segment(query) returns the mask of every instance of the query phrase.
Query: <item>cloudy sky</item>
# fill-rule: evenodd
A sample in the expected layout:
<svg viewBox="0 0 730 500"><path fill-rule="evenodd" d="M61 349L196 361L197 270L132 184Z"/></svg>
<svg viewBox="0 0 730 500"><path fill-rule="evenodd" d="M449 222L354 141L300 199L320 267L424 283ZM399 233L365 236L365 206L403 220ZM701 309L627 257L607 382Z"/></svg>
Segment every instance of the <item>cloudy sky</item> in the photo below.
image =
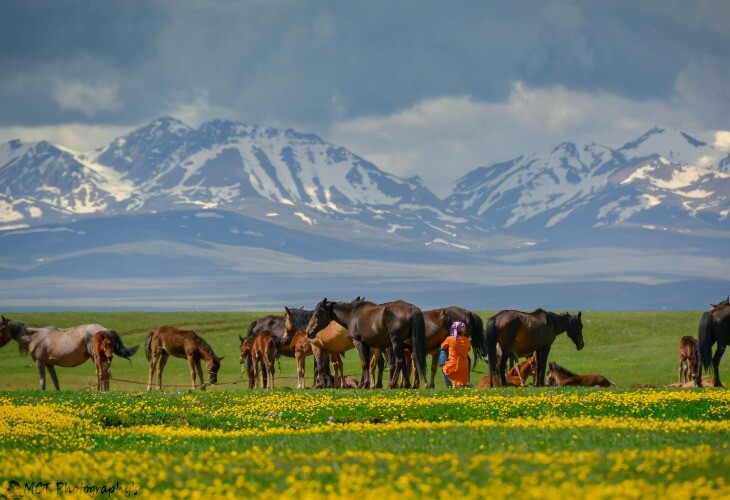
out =
<svg viewBox="0 0 730 500"><path fill-rule="evenodd" d="M0 3L0 141L48 139L81 150L92 150L159 116L174 116L194 127L215 118L311 131L370 160L383 169L400 176L419 175L438 193L472 168L565 141L593 141L617 148L655 125L679 127L685 130L730 130L730 1L516 1L366 1L358 2L269 0L231 1L24 1Z"/></svg>

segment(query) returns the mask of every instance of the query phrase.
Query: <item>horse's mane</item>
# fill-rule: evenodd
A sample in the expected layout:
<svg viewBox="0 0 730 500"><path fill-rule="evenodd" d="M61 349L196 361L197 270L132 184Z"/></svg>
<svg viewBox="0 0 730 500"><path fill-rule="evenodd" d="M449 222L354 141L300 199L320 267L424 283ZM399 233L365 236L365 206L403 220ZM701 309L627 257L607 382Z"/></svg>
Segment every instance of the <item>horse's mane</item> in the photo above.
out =
<svg viewBox="0 0 730 500"><path fill-rule="evenodd" d="M290 320L295 331L301 330L303 331L312 317L315 311L309 311L302 308L297 309L289 309Z"/></svg>
<svg viewBox="0 0 730 500"><path fill-rule="evenodd" d="M19 341L19 337L25 329L25 325L23 323L14 321L9 321L11 337L18 342L18 348L20 354L27 355L29 351L28 346Z"/></svg>
<svg viewBox="0 0 730 500"><path fill-rule="evenodd" d="M201 351L205 351L208 355L212 357L216 357L216 356L212 348L203 338L198 335L196 335L199 341L199 348Z"/></svg>
<svg viewBox="0 0 730 500"><path fill-rule="evenodd" d="M555 370L559 372L565 376L572 377L577 376L577 374L576 374L554 362L552 364Z"/></svg>

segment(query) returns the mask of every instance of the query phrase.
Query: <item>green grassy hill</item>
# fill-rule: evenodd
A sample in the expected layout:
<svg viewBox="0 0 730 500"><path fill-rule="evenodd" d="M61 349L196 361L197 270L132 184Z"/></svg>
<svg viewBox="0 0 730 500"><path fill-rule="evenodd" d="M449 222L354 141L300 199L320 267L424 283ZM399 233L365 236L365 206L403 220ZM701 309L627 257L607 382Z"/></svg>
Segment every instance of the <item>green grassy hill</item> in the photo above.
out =
<svg viewBox="0 0 730 500"><path fill-rule="evenodd" d="M683 335L696 335L701 312L648 311L644 312L583 312L585 349L579 352L566 335L561 335L553 346L550 359L578 373L601 373L620 386L636 384L653 384L659 386L677 381L678 342ZM113 376L118 379L138 380L139 384L112 381L112 389L133 390L143 389L148 377L149 365L144 357L143 344L147 333L160 325L172 325L195 331L207 340L219 356L225 356L218 380L224 384L210 390L242 390L248 386L230 384L241 376L238 335L245 336L250 321L267 313L244 312L132 312L98 313L74 312L50 313L9 313L5 316L30 326L53 325L62 328L85 323L99 323L120 333L126 346L142 345L130 363L116 356L113 366ZM30 357L19 355L16 342L12 341L0 350L0 389L38 389L38 371ZM80 367L57 369L62 389L76 390L95 385L94 363L89 361ZM163 384L187 386L191 382L186 360L171 358L164 372ZM282 357L277 387L296 386L294 360ZM355 351L349 351L344 360L346 374L360 375L359 361ZM488 368L480 362L472 374L472 382L477 384ZM307 363L307 381L311 386L312 358ZM444 386L440 372L437 376L437 387ZM482 312L482 317L486 319L494 312ZM721 370L727 370L728 363L725 358ZM47 375L47 387L53 386Z"/></svg>

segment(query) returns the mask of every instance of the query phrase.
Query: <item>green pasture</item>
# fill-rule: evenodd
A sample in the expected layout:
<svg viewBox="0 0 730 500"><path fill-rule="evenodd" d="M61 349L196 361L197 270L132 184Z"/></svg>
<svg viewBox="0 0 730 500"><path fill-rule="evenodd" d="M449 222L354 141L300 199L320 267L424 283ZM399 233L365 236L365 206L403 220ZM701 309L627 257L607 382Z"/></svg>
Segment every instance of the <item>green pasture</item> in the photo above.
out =
<svg viewBox="0 0 730 500"><path fill-rule="evenodd" d="M695 336L702 311L634 311L628 312L583 312L585 348L578 352L566 334L557 338L549 358L578 373L602 373L619 386L626 387L636 384L665 385L677 381L678 347L680 338L685 335ZM245 336L250 321L268 313L258 312L110 312L101 313L79 312L27 313L5 312L5 316L30 326L54 325L61 328L86 323L99 323L120 333L126 347L140 344L140 349L130 362L116 356L113 366L113 377L136 382L112 381L112 390L138 390L147 381L149 366L144 356L143 345L147 333L160 325L172 325L195 331L207 340L219 356L225 356L219 376L220 385L210 390L244 390L244 384L232 384L241 377L238 335ZM0 350L0 390L38 389L38 372L30 357L18 354L16 342L12 341ZM96 383L93 363L88 362L77 368L57 368L61 388L67 390L85 389ZM187 361L171 357L164 372L163 384L170 384L169 389L178 389L190 383ZM293 359L282 357L277 387L296 387L296 371ZM359 376L360 370L356 351L349 351L344 360L346 373ZM477 384L487 370L483 363L478 363L472 375L472 383ZM312 358L307 363L307 384L311 386ZM436 379L437 387L443 387L443 379L439 372ZM721 366L721 372L727 370L728 363L726 355ZM494 312L481 312L485 320ZM47 374L47 387L53 386Z"/></svg>

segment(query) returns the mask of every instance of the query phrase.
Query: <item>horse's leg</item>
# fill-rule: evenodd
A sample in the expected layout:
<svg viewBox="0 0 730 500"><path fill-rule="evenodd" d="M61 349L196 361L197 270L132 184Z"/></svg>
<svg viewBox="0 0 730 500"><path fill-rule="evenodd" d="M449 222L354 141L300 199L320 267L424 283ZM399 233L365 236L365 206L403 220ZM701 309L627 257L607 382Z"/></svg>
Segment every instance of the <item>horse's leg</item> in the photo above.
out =
<svg viewBox="0 0 730 500"><path fill-rule="evenodd" d="M377 361L381 353L380 349L376 348L370 348L369 367L368 373L369 375L369 387L374 389L376 386L375 378L375 374L377 367Z"/></svg>
<svg viewBox="0 0 730 500"><path fill-rule="evenodd" d="M720 362L726 348L726 345L721 345L719 340L717 344L717 349L714 356L712 360L714 372L714 378L713 383L714 387L722 387L722 384L720 380L719 370Z"/></svg>
<svg viewBox="0 0 730 500"><path fill-rule="evenodd" d="M96 358L94 359L95 363L95 367L97 378L97 391L101 391L103 386L103 369L101 361Z"/></svg>
<svg viewBox="0 0 730 500"><path fill-rule="evenodd" d="M167 352L163 351L160 356L158 367L158 389L161 390L162 388L162 377L165 366L169 358L169 354Z"/></svg>
<svg viewBox="0 0 730 500"><path fill-rule="evenodd" d="M509 355L504 354L509 351L503 350L503 354L500 359L499 368L499 379L502 387L507 387L508 383L506 377L506 370L509 359Z"/></svg>
<svg viewBox="0 0 730 500"><path fill-rule="evenodd" d="M196 366L197 372L199 376L201 385L200 384L201 390L206 390L206 388L205 381L200 359L199 358L196 362Z"/></svg>
<svg viewBox="0 0 730 500"><path fill-rule="evenodd" d="M419 374L417 369L413 370L415 366L415 355L412 351L406 359L406 369L409 375L413 372L414 380L412 388L418 389L420 385L420 379ZM424 379L424 385L426 382Z"/></svg>
<svg viewBox="0 0 730 500"><path fill-rule="evenodd" d="M150 391L152 388L152 382L157 363L160 357L160 353L155 351L152 355L152 360L151 360L149 373L147 391Z"/></svg>
<svg viewBox="0 0 730 500"><path fill-rule="evenodd" d="M409 377L405 369L405 358L403 342L398 340L396 336L398 334L392 334L391 339L395 361L395 366L394 377L390 380L389 388L397 388L400 377L402 375L406 386L410 385Z"/></svg>
<svg viewBox="0 0 730 500"><path fill-rule="evenodd" d="M369 379L368 372L370 353L370 347L366 344L361 341L353 339L353 342L360 358L362 371L360 386L362 388L369 388Z"/></svg>
<svg viewBox="0 0 730 500"><path fill-rule="evenodd" d="M305 362L306 358L303 352L299 348L295 352L295 357L297 368L297 389L303 389L305 385L304 378L305 380Z"/></svg>
<svg viewBox="0 0 730 500"><path fill-rule="evenodd" d="M343 363L340 354L336 352L332 352L330 355L330 360L335 372L335 388L344 388L344 372Z"/></svg>
<svg viewBox="0 0 730 500"><path fill-rule="evenodd" d="M432 360L430 374L430 378L428 384L426 388L432 389L435 388L435 377L438 370L438 354L432 354Z"/></svg>
<svg viewBox="0 0 730 500"><path fill-rule="evenodd" d="M52 365L48 365L47 367L51 377L53 383L56 390L60 390L59 384L56 372L55 371L55 367Z"/></svg>
<svg viewBox="0 0 730 500"><path fill-rule="evenodd" d="M39 372L40 380L40 386L41 390L45 390L46 386L45 368L45 364L40 360L36 361Z"/></svg>
<svg viewBox="0 0 730 500"><path fill-rule="evenodd" d="M273 352L271 352L269 357L268 355L267 357L269 360L268 381L269 389L274 389L275 376L275 357ZM306 355L305 358L306 360Z"/></svg>
<svg viewBox="0 0 730 500"><path fill-rule="evenodd" d="M545 376L549 353L551 349L551 344L548 344L537 351L537 374L536 385L541 387L545 386Z"/></svg>

